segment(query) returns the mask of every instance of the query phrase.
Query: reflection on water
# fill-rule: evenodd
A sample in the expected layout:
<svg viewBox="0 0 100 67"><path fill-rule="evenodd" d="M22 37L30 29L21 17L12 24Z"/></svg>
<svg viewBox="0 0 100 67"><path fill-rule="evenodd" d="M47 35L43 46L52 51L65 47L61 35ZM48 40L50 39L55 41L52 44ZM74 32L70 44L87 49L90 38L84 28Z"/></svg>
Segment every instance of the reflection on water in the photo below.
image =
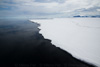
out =
<svg viewBox="0 0 100 67"><path fill-rule="evenodd" d="M18 59L23 58L21 57L25 55L23 54L28 54L26 53L32 51L32 49L36 48L37 45L38 47L37 41L40 41L37 39L41 38L38 33L39 29L37 27L38 25L34 23L32 23L27 20L0 20L0 49L1 53L0 56L2 60L6 59L6 61L10 61L8 60L14 61L13 59L15 58L17 60L19 56L20 58Z"/></svg>
<svg viewBox="0 0 100 67"><path fill-rule="evenodd" d="M34 37L39 30L37 28L38 25L33 23L30 23L30 22L26 20L27 21L23 20L0 20L0 40L3 40L1 41L0 42L1 43L3 44L4 43L11 45L11 44L14 45L16 43L22 42L23 43L29 43L33 41Z"/></svg>
<svg viewBox="0 0 100 67"><path fill-rule="evenodd" d="M33 23L32 23L27 20L2 20L1 18L0 23L0 62L3 62L0 64L3 64L7 66L13 64L11 65L15 65L17 67L21 66L17 64L37 64L41 66L39 67L45 67L40 65L42 64L46 64L45 63L48 65L48 64L52 64L48 66L51 66L62 67L62 65L66 67L67 66L73 66L80 67L85 66L83 67L92 66L86 63L81 61L74 58L68 53L64 51L59 48L58 48L51 44L51 41L43 38L44 37L40 34L39 33L39 29L37 27L40 25ZM55 65L52 65L53 64Z"/></svg>

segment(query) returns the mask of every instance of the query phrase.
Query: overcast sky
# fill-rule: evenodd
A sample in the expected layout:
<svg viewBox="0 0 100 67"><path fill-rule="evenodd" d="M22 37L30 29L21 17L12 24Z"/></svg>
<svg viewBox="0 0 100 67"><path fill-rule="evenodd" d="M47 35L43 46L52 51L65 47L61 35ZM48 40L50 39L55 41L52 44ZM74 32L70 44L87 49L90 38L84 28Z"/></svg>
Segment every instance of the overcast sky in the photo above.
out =
<svg viewBox="0 0 100 67"><path fill-rule="evenodd" d="M0 17L20 17L18 16L23 17L37 17L35 18L40 17L65 17L79 15L83 15L81 16L86 15L100 15L100 0L0 0Z"/></svg>

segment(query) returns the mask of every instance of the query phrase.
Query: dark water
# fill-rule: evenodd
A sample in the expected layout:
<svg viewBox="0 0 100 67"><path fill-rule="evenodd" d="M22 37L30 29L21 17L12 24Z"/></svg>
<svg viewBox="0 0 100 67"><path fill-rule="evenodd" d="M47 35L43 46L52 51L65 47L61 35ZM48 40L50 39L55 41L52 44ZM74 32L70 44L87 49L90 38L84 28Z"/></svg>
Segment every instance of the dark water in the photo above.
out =
<svg viewBox="0 0 100 67"><path fill-rule="evenodd" d="M74 58L75 57L73 57L68 53L63 50L59 49L61 48L56 47L53 45L52 45L50 40L44 39L44 37L40 34L39 33L39 29L37 28L39 25L35 23L31 23L30 21L23 19L25 20L12 19L14 20L6 19L7 20L1 19L0 22L0 65L4 66L21 67L62 67L60 66L67 67L91 67L92 65L86 63Z"/></svg>

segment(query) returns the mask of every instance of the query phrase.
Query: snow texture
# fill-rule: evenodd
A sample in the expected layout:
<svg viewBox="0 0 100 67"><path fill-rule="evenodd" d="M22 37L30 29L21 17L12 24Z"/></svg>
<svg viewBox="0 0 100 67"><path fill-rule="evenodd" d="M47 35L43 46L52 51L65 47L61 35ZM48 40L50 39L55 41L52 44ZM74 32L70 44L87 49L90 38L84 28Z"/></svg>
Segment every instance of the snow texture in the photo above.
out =
<svg viewBox="0 0 100 67"><path fill-rule="evenodd" d="M100 67L100 18L57 18L53 19L44 19L32 20L30 21L35 22L41 25L38 27L41 29L40 32L46 39L48 39L52 40L52 44L65 50L72 54L73 56L84 61L95 65Z"/></svg>

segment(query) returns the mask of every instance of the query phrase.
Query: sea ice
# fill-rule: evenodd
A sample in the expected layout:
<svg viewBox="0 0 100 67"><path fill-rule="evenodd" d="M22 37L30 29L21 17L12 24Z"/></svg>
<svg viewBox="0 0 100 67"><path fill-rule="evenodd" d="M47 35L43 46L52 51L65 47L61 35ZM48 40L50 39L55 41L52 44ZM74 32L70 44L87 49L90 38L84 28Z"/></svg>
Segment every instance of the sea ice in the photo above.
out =
<svg viewBox="0 0 100 67"><path fill-rule="evenodd" d="M56 18L54 19L45 19L32 20L30 21L38 23L40 24L39 28L41 29L40 32L46 39L48 39L52 40L52 44L56 45L56 46L61 48L67 51L73 55L73 56L86 62L91 63L100 67L100 18Z"/></svg>

